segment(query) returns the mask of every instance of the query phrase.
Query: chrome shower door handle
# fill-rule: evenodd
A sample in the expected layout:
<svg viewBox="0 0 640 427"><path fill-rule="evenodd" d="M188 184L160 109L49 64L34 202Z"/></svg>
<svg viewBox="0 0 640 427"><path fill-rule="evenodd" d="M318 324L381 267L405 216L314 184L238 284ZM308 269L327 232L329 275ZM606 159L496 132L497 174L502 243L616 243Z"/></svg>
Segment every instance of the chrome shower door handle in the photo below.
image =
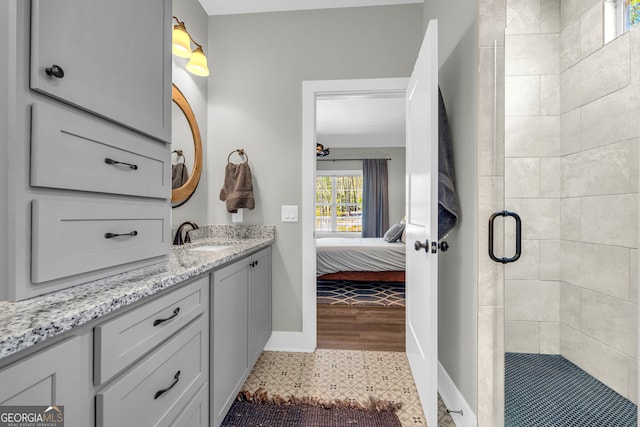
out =
<svg viewBox="0 0 640 427"><path fill-rule="evenodd" d="M488 250L490 258L495 262L505 264L517 261L521 255L521 219L517 213L504 210L492 214L489 220L488 234ZM514 256L510 258L505 257L501 258L496 257L494 251L494 225L495 219L500 216L505 217L513 217L515 221L516 231L516 252Z"/></svg>

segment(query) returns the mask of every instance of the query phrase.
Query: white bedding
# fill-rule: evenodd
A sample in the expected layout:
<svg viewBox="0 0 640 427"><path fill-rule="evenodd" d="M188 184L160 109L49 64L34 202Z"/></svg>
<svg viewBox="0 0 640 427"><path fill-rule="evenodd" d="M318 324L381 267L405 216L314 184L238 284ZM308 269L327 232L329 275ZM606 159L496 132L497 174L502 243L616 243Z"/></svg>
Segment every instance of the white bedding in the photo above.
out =
<svg viewBox="0 0 640 427"><path fill-rule="evenodd" d="M394 243L387 243L381 238L340 238L329 237L316 239L317 267L317 276L342 271L405 271L405 243L400 242Z"/></svg>

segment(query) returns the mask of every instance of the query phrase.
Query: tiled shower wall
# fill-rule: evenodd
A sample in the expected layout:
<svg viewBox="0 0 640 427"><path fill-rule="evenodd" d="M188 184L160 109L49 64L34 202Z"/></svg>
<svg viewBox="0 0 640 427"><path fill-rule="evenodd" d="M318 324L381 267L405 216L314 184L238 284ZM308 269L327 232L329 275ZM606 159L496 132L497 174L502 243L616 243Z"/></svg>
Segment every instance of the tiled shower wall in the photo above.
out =
<svg viewBox="0 0 640 427"><path fill-rule="evenodd" d="M504 419L504 350L519 351L560 352L635 402L637 400L636 345L637 264L638 122L638 83L640 79L640 28L602 47L601 0L479 0L478 128L479 264L478 285L478 426L500 427ZM507 207L525 213L528 224L524 230L523 259L507 268L490 261L487 255L487 219L491 213ZM506 253L513 251L513 236L508 233ZM603 283L611 284L612 294L602 291ZM520 53L520 57L512 62L513 53ZM506 251L498 245L497 255ZM495 238L501 240L500 227ZM620 368L603 368L615 364ZM508 221L505 229L513 229Z"/></svg>
<svg viewBox="0 0 640 427"><path fill-rule="evenodd" d="M640 66L638 55L639 28L634 29L603 46L603 0L577 1L563 0L560 61L561 162L560 289L560 353L625 397L637 403L637 286L638 232L638 94Z"/></svg>
<svg viewBox="0 0 640 427"><path fill-rule="evenodd" d="M505 65L505 208L519 213L523 221L522 259L505 268L505 351L561 354L623 395L636 400L637 295L638 147L638 63L632 49L639 30L625 34L603 47L603 0L542 0L530 1L508 0L506 12ZM506 224L506 253L513 250L513 226Z"/></svg>
<svg viewBox="0 0 640 427"><path fill-rule="evenodd" d="M560 0L539 0L529 1L507 0L505 47L505 208L518 213L522 219L522 257L516 262L505 267L505 351L510 352L545 353L557 354L559 350L560 254L560 165L560 85L559 81L560 19ZM507 257L515 252L513 220L505 223Z"/></svg>

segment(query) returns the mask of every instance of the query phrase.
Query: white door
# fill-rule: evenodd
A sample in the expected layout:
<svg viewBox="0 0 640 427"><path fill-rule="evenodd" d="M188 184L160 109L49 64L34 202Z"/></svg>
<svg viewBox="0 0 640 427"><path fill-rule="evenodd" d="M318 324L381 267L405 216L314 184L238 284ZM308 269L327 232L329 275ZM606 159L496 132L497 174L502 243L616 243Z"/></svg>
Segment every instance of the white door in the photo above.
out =
<svg viewBox="0 0 640 427"><path fill-rule="evenodd" d="M406 309L406 351L427 421L430 426L437 426L437 358L438 354L437 325L437 254L432 245L437 245L438 226L437 219L438 190L437 185L438 163L438 86L437 21L430 21L407 90L406 176L407 182L407 224Z"/></svg>

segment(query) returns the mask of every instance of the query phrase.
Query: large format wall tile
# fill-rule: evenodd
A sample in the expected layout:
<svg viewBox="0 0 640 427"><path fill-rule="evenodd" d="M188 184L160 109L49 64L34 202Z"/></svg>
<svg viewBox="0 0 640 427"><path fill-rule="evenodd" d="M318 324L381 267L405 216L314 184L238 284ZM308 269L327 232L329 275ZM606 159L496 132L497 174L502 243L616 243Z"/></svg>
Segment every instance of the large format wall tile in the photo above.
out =
<svg viewBox="0 0 640 427"><path fill-rule="evenodd" d="M564 155L575 153L581 151L581 111L580 107L562 114L560 117L561 154Z"/></svg>
<svg viewBox="0 0 640 427"><path fill-rule="evenodd" d="M505 320L512 320L537 321L559 321L559 302L560 298L559 283L554 281L514 280L505 280Z"/></svg>
<svg viewBox="0 0 640 427"><path fill-rule="evenodd" d="M501 176L504 172L504 77L503 73L495 74L496 60L498 69L504 69L504 47L494 48L479 48L478 60L479 62L478 91L478 160L479 176Z"/></svg>
<svg viewBox="0 0 640 427"><path fill-rule="evenodd" d="M539 322L525 321L507 321L505 323L505 352L530 353L539 353L540 347Z"/></svg>
<svg viewBox="0 0 640 427"><path fill-rule="evenodd" d="M541 0L541 24L540 33L558 33L560 30L560 0Z"/></svg>
<svg viewBox="0 0 640 427"><path fill-rule="evenodd" d="M540 263L539 278L542 280L560 280L560 240L540 240L540 253L539 257Z"/></svg>
<svg viewBox="0 0 640 427"><path fill-rule="evenodd" d="M505 158L505 198L539 198L541 193L541 165L540 158Z"/></svg>
<svg viewBox="0 0 640 427"><path fill-rule="evenodd" d="M560 116L530 116L526 117L505 117L505 157L537 157L558 156L560 153Z"/></svg>
<svg viewBox="0 0 640 427"><path fill-rule="evenodd" d="M561 354L584 370L597 378L608 386L624 396L628 394L629 387L628 366L629 358L611 348L576 331L564 325L560 325L560 348Z"/></svg>
<svg viewBox="0 0 640 427"><path fill-rule="evenodd" d="M508 199L506 208L519 214L522 221L522 238L532 240L538 239L555 240L559 239L560 233L560 199ZM514 227L507 226L506 231L507 235L513 233Z"/></svg>
<svg viewBox="0 0 640 427"><path fill-rule="evenodd" d="M478 9L478 47L493 47L496 40L500 46L504 45L505 22L506 18L505 14L506 8L506 0L479 0Z"/></svg>
<svg viewBox="0 0 640 427"><path fill-rule="evenodd" d="M581 60L580 43L580 20L576 20L564 28L560 35L560 58L559 63L560 71L563 72Z"/></svg>
<svg viewBox="0 0 640 427"><path fill-rule="evenodd" d="M540 196L543 198L559 198L561 194L561 161L559 157L540 158Z"/></svg>
<svg viewBox="0 0 640 427"><path fill-rule="evenodd" d="M603 46L603 12L604 10L602 1L592 7L583 14L580 21L580 28L581 40L580 44L581 50L581 57L584 58L588 56Z"/></svg>
<svg viewBox="0 0 640 427"><path fill-rule="evenodd" d="M628 193L630 186L630 162L637 163L637 159L630 159L630 143L622 142L562 157L562 197L574 197L617 194ZM615 218L607 218L608 221L615 221Z"/></svg>
<svg viewBox="0 0 640 427"><path fill-rule="evenodd" d="M505 69L505 74L510 76L521 75L550 74L556 74L559 70L559 56L560 42L558 34L530 34L528 35L510 35L505 37L505 48L506 52ZM530 54L533 52L537 53L534 55Z"/></svg>
<svg viewBox="0 0 640 427"><path fill-rule="evenodd" d="M570 327L576 330L580 330L581 322L581 288L565 282L561 282L560 287L560 323Z"/></svg>
<svg viewBox="0 0 640 427"><path fill-rule="evenodd" d="M540 352L542 354L559 354L559 322L539 322L539 330Z"/></svg>
<svg viewBox="0 0 640 427"><path fill-rule="evenodd" d="M540 0L530 0L526 1L518 0L507 0L506 19L507 17L505 34L534 34L540 32L541 22L541 5Z"/></svg>
<svg viewBox="0 0 640 427"><path fill-rule="evenodd" d="M618 195L582 198L581 205L581 229L583 241L605 245L613 245L631 248L637 248L638 244L638 194Z"/></svg>
<svg viewBox="0 0 640 427"><path fill-rule="evenodd" d="M551 75L541 75L540 115L560 115L560 89L559 74L553 74Z"/></svg>
<svg viewBox="0 0 640 427"><path fill-rule="evenodd" d="M580 18L585 12L593 6L601 2L603 0L562 0L560 14L561 12L561 25L563 29L570 23L575 20Z"/></svg>
<svg viewBox="0 0 640 427"><path fill-rule="evenodd" d="M561 240L579 241L581 237L581 229L580 225L581 211L581 202L580 198L563 198L561 201Z"/></svg>
<svg viewBox="0 0 640 427"><path fill-rule="evenodd" d="M504 325L503 307L478 307L478 406L477 414L478 426L501 426L504 419Z"/></svg>
<svg viewBox="0 0 640 427"><path fill-rule="evenodd" d="M492 213L504 209L504 182L502 177L480 177L478 188L479 206L478 219L479 246L482 254L478 258L478 306L504 306L504 265L492 261L486 254L488 243L488 219ZM503 246L504 236L502 227L496 222L494 233L495 237L494 249L497 254L504 252Z"/></svg>
<svg viewBox="0 0 640 427"><path fill-rule="evenodd" d="M527 116L540 115L541 109L541 79L539 75L534 76L505 76L505 116Z"/></svg>
<svg viewBox="0 0 640 427"><path fill-rule="evenodd" d="M637 305L618 299L583 289L581 304L581 332L633 358L637 357Z"/></svg>
<svg viewBox="0 0 640 427"><path fill-rule="evenodd" d="M603 97L582 107L581 114L581 133L582 149L584 150L638 137L638 124L637 120L639 108L638 85L631 85Z"/></svg>
<svg viewBox="0 0 640 427"><path fill-rule="evenodd" d="M629 38L628 33L621 36L582 61L579 65L580 69L580 86L582 94L581 101L581 105L591 102L629 85L630 81L629 46Z"/></svg>
<svg viewBox="0 0 640 427"><path fill-rule="evenodd" d="M629 294L629 249L618 247L567 241L561 241L561 280L570 284L622 299L627 299Z"/></svg>
<svg viewBox="0 0 640 427"><path fill-rule="evenodd" d="M540 240L522 240L522 255L516 262L505 265L505 279L520 279L537 280L540 276ZM507 248L513 248L514 246L508 243ZM511 257L513 253L508 253L504 256Z"/></svg>

